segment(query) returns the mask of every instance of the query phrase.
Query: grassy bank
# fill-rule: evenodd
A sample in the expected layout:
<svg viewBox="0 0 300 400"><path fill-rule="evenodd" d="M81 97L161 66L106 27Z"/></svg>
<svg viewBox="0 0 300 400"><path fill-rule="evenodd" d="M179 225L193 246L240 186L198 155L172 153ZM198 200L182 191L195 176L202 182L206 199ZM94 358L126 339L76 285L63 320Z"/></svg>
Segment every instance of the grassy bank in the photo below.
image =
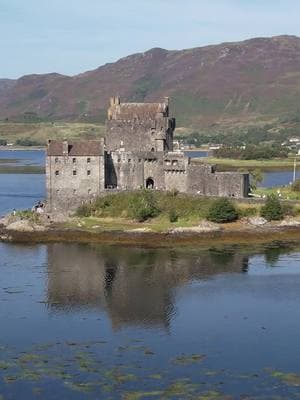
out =
<svg viewBox="0 0 300 400"><path fill-rule="evenodd" d="M177 193L175 192L138 191L136 192L122 192L97 199L94 203L85 205L79 208L77 212L77 217L69 221L67 225L68 228L81 228L90 231L121 231L142 230L156 232L166 232L176 228L185 228L196 227L207 219L211 206L214 204L216 199ZM250 199L235 200L234 203L239 218L248 217L259 216L263 202L258 202ZM297 216L300 214L300 205L296 202L291 204L283 204L283 214ZM240 222L236 221L234 226L238 227Z"/></svg>
<svg viewBox="0 0 300 400"><path fill-rule="evenodd" d="M60 139L67 138L65 139L78 138L94 139L104 136L104 125L89 123L77 123L75 122L71 123L67 122L31 123L0 122L0 139L4 139L9 143L14 143L19 139L30 139L35 142L42 145L46 143L48 139Z"/></svg>
<svg viewBox="0 0 300 400"><path fill-rule="evenodd" d="M44 174L45 172L45 168L40 166L36 166L30 165L26 166L8 165L1 165L0 163L0 174Z"/></svg>
<svg viewBox="0 0 300 400"><path fill-rule="evenodd" d="M281 187L263 188L257 188L253 193L257 196L263 197L263 198L269 195L274 194L279 195L279 197L283 200L287 200L300 201L300 192L294 191L293 191L291 186L285 186Z"/></svg>
<svg viewBox="0 0 300 400"><path fill-rule="evenodd" d="M259 169L262 171L290 170L293 170L294 162L294 158L275 159L267 160L242 160L222 158L206 157L202 157L204 158L193 159L194 162L214 164L217 165L219 171L226 170L234 170L241 169L248 170Z"/></svg>

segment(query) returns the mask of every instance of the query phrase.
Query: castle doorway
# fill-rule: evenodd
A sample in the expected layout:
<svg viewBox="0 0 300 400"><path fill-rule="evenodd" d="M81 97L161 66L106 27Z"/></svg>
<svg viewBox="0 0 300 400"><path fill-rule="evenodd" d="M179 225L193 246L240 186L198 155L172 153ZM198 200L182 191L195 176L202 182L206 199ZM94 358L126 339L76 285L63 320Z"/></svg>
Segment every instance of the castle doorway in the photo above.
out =
<svg viewBox="0 0 300 400"><path fill-rule="evenodd" d="M146 188L149 189L154 189L154 181L153 179L149 177L146 181Z"/></svg>

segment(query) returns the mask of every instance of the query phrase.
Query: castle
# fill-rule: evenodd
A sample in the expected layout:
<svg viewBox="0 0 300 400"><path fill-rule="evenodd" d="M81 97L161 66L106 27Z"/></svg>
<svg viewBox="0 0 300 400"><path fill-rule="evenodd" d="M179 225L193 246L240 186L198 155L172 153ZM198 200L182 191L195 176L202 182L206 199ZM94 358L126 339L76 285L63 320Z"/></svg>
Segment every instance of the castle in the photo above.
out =
<svg viewBox="0 0 300 400"><path fill-rule="evenodd" d="M166 191L170 190L207 196L220 196L240 198L247 197L249 190L249 174L237 172L217 172L214 166L194 162L181 151L173 151L173 136L176 124L175 119L170 117L169 110L169 99L165 98L162 103L122 103L119 97L113 97L110 101L106 124L106 139L99 140L65 141L49 140L47 149L46 172L47 200L49 212L73 210L84 202L89 201L108 192L120 190L136 190L144 188Z"/></svg>

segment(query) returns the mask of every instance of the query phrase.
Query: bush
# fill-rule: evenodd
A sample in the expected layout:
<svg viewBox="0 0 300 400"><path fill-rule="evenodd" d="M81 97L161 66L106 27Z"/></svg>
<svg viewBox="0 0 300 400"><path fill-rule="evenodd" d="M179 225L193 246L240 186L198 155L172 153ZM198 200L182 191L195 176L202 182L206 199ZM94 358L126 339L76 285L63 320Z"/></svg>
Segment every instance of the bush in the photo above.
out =
<svg viewBox="0 0 300 400"><path fill-rule="evenodd" d="M261 209L260 215L269 221L274 220L279 220L283 218L283 209L280 202L278 197L274 194L270 194L272 195L268 195L265 203Z"/></svg>
<svg viewBox="0 0 300 400"><path fill-rule="evenodd" d="M284 216L288 216L295 217L297 215L297 211L296 209L293 205L289 204L282 204L281 207L282 207L282 211Z"/></svg>
<svg viewBox="0 0 300 400"><path fill-rule="evenodd" d="M252 217L257 215L258 213L258 209L255 207L240 207L238 210L239 217Z"/></svg>
<svg viewBox="0 0 300 400"><path fill-rule="evenodd" d="M297 179L292 185L291 187L292 191L296 192L300 192L300 179Z"/></svg>
<svg viewBox="0 0 300 400"><path fill-rule="evenodd" d="M28 138L21 138L16 140L15 145L22 146L39 146L44 144L34 139Z"/></svg>
<svg viewBox="0 0 300 400"><path fill-rule="evenodd" d="M178 221L178 215L174 209L171 209L169 212L169 221L172 223L174 223Z"/></svg>
<svg viewBox="0 0 300 400"><path fill-rule="evenodd" d="M207 217L208 220L214 222L220 223L224 223L234 221L239 218L238 217L238 213L234 205L229 199L225 198L222 198L215 200L209 209Z"/></svg>
<svg viewBox="0 0 300 400"><path fill-rule="evenodd" d="M144 190L135 194L132 198L129 205L130 211L131 216L139 222L143 222L150 218L156 217L159 213L159 210L156 204L156 201L151 191Z"/></svg>
<svg viewBox="0 0 300 400"><path fill-rule="evenodd" d="M91 216L92 212L91 206L87 204L82 204L76 211L76 216L81 217L87 217Z"/></svg>

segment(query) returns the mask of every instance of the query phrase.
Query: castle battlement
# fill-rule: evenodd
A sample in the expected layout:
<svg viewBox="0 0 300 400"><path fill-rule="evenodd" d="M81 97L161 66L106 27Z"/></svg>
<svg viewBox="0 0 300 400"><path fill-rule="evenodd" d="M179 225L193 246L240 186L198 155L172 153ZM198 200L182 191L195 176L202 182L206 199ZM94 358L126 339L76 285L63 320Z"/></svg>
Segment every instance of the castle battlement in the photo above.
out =
<svg viewBox="0 0 300 400"><path fill-rule="evenodd" d="M180 192L191 193L208 196L247 197L249 189L249 174L234 172L217 172L215 166L204 164L195 163L181 151L173 151L173 136L176 125L175 118L170 117L170 106L169 99L165 98L161 103L122 103L120 97L111 97L106 122L106 139L94 140L48 140L46 168L47 195L50 211L60 211L66 212L75 208L81 204L113 190L136 190L143 188L162 190L176 190Z"/></svg>

